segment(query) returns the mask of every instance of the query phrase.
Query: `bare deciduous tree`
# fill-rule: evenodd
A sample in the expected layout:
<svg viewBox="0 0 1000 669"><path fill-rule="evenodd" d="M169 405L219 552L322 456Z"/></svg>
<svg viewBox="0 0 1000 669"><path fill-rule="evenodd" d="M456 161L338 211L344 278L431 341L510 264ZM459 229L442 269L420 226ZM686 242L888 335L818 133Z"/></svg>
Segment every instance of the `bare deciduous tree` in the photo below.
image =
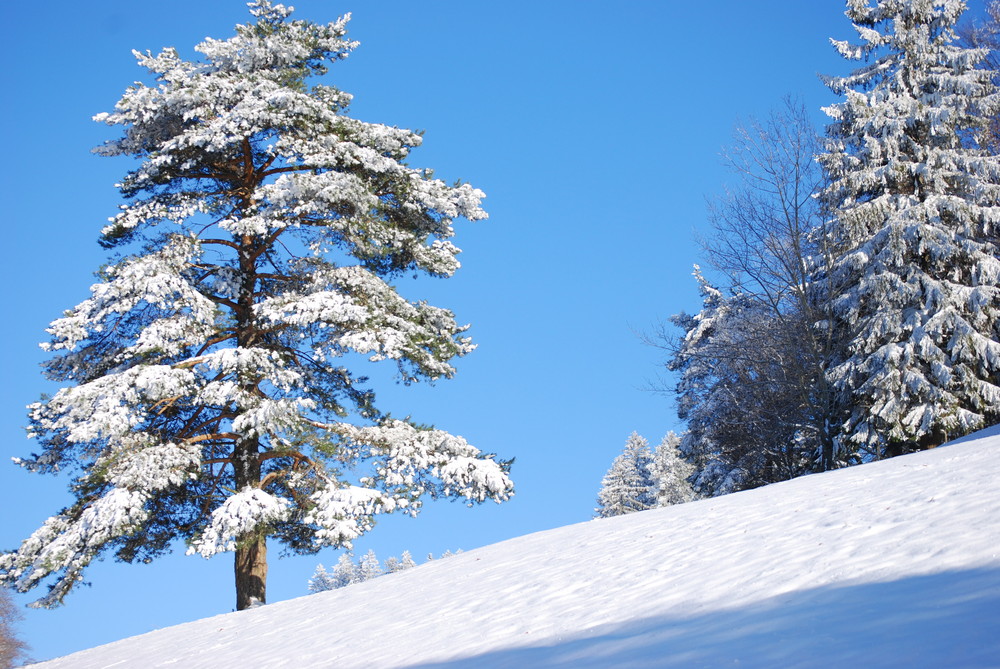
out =
<svg viewBox="0 0 1000 669"><path fill-rule="evenodd" d="M27 645L16 636L14 626L22 618L7 590L0 588L0 669L9 669L26 660Z"/></svg>
<svg viewBox="0 0 1000 669"><path fill-rule="evenodd" d="M709 206L712 231L703 244L708 265L726 284L720 291L698 273L705 305L696 316L681 314L672 320L685 334L679 339L661 331L659 341L672 353L667 367L681 376L676 389L679 413L690 427L680 448L698 467L695 483L701 493L718 494L781 480L838 465L831 427L834 399L824 380L824 366L832 342L823 304L817 302L810 279L827 258L822 211L816 198L823 176L814 160L819 141L803 105L789 99L765 120L753 120L737 128L734 144L723 156L737 179L737 186Z"/></svg>

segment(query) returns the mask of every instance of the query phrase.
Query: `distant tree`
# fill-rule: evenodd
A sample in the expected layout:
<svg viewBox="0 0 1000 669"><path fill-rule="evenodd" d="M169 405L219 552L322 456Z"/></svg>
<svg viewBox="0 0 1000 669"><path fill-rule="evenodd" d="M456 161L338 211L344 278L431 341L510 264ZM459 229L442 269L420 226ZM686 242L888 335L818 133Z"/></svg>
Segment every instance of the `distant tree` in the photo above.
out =
<svg viewBox="0 0 1000 669"><path fill-rule="evenodd" d="M308 589L312 593L341 588L356 583L364 582L388 573L394 573L415 567L416 564L409 551L403 551L401 558L390 557L385 560L384 566L380 563L373 550L370 550L356 562L352 553L348 552L341 555L332 573L328 573L322 564L318 565L308 584Z"/></svg>
<svg viewBox="0 0 1000 669"><path fill-rule="evenodd" d="M399 558L393 557L387 558L385 562L385 573L394 573L415 567L416 564L409 551L404 551Z"/></svg>
<svg viewBox="0 0 1000 669"><path fill-rule="evenodd" d="M339 559L333 570L332 579L333 588L339 588L361 582L358 566L353 559L353 553L349 552L342 553Z"/></svg>
<svg viewBox="0 0 1000 669"><path fill-rule="evenodd" d="M634 432L627 439L623 452L616 457L602 482L602 487L598 495L598 506L595 510L595 517L606 518L648 509L656 507L655 490L656 483L651 472L652 458L647 440Z"/></svg>
<svg viewBox="0 0 1000 669"><path fill-rule="evenodd" d="M373 527L377 513L417 514L425 497L463 497L469 504L510 498L513 488L505 466L453 434L392 418L378 410L364 379L347 368L360 358L393 361L404 384L453 376L452 360L474 349L450 311L402 298L392 279L410 275L451 276L459 266L451 239L455 218L483 219L482 192L466 184L451 186L406 163L411 149L422 143L417 132L356 120L346 114L351 95L309 80L356 47L345 38L347 17L327 25L288 19L292 9L263 0L248 3L255 22L237 27L233 38L200 43L201 61L184 61L173 48L135 56L157 81L132 84L112 111L95 118L124 132L98 150L103 155L134 158L136 167L119 184L126 204L103 230L101 243L125 254L102 271L90 297L51 324L47 375L68 386L30 408L31 430L42 451L18 463L34 472L73 471L75 502L45 522L18 550L0 556L0 582L25 591L54 578L39 606L56 606L82 579L86 565L106 551L127 562L148 560L169 550L178 538L203 557L235 551L236 608L265 601L268 537L296 552L312 553L326 546L346 546Z"/></svg>
<svg viewBox="0 0 1000 669"><path fill-rule="evenodd" d="M359 561L355 571L358 581L366 581L375 578L384 574L385 572L380 563L373 550L369 550Z"/></svg>
<svg viewBox="0 0 1000 669"><path fill-rule="evenodd" d="M316 593L331 590L339 587L339 583L333 574L327 572L323 564L318 564L313 575L309 580L308 585L308 589L310 593Z"/></svg>
<svg viewBox="0 0 1000 669"><path fill-rule="evenodd" d="M694 474L695 467L683 459L679 451L681 438L673 432L669 432L653 452L650 467L650 471L655 484L655 498L657 507L662 507L689 502L697 497L688 479Z"/></svg>
<svg viewBox="0 0 1000 669"><path fill-rule="evenodd" d="M963 1L937 2L910 0L849 0L847 14L860 36L860 43L834 41L841 56L864 63L848 76L827 78L827 85L844 99L825 110L832 117L827 151L819 157L829 181L822 198L833 217L829 238L836 260L815 282L832 290L833 322L846 346L830 366L827 375L852 410L842 425L842 443L869 460L934 446L1000 419L1000 225L1000 160L988 150L988 123L996 115L999 102L991 71L976 67L986 54L957 45L955 27L966 7Z"/></svg>
<svg viewBox="0 0 1000 669"><path fill-rule="evenodd" d="M9 669L18 665L22 662L27 660L27 645L17 637L15 627L21 616L7 590L0 588L0 669Z"/></svg>

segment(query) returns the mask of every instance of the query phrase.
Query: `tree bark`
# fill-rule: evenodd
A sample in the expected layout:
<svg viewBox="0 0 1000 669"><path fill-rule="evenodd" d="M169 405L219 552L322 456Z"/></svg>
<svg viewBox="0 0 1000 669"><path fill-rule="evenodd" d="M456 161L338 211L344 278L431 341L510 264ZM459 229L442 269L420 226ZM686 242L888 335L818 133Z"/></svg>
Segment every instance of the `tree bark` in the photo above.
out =
<svg viewBox="0 0 1000 669"><path fill-rule="evenodd" d="M236 610L243 610L266 602L267 555L266 550L267 533L261 528L256 528L249 533L238 538L234 563L236 594ZM252 235L244 234L233 240L238 249L241 283L234 313L236 324L235 331L237 346L247 350L257 345L257 333L253 315L258 278L258 259L271 242L263 243ZM262 475L259 440L255 437L246 437L236 442L233 455L234 479L236 490L241 491L247 487L260 487ZM238 186L235 193L239 200L238 208L242 215L253 205L251 197L260 180L256 169L251 141L248 137L243 139L243 156L230 166ZM260 379L244 371L239 378L241 390L251 396L259 392Z"/></svg>
<svg viewBox="0 0 1000 669"><path fill-rule="evenodd" d="M234 568L236 595L236 610L243 610L258 604L266 604L266 581L267 573L266 532L258 526L238 538L234 562ZM259 445L256 438L239 439L235 446L233 458L234 480L237 491L259 487L261 480L261 464L259 456Z"/></svg>
<svg viewBox="0 0 1000 669"><path fill-rule="evenodd" d="M243 535L238 537L234 565L237 600L236 610L243 610L257 604L266 603L266 579L267 575L266 532L258 527ZM234 478L237 490L241 491L248 487L259 487L261 480L261 465L259 457L259 444L255 438L248 438L237 441L233 458Z"/></svg>
<svg viewBox="0 0 1000 669"><path fill-rule="evenodd" d="M243 610L258 604L266 604L266 581L268 568L266 554L266 536L258 535L239 542L236 550L234 563L236 594L236 610Z"/></svg>

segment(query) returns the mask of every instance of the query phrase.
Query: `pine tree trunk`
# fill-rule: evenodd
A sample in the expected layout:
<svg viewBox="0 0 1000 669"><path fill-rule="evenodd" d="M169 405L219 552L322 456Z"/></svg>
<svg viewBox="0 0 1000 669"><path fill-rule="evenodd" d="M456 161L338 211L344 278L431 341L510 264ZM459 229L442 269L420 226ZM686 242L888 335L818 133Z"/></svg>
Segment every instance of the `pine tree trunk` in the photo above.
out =
<svg viewBox="0 0 1000 669"><path fill-rule="evenodd" d="M238 538L234 564L237 610L244 610L256 604L266 603L266 585L267 569L266 534L258 528ZM259 447L257 440L251 438L242 440L236 445L234 461L234 478L238 490L242 490L246 487L258 487L261 480L261 467L258 455Z"/></svg>
<svg viewBox="0 0 1000 669"><path fill-rule="evenodd" d="M266 536L255 536L239 542L235 555L234 569L235 573L236 599L236 610L243 610L251 607L256 604L266 603L266 581L267 573Z"/></svg>
<svg viewBox="0 0 1000 669"><path fill-rule="evenodd" d="M266 543L267 534L258 530L238 537L234 563L236 595L236 610L243 610L258 604L266 604L266 588L267 566ZM254 238L245 235L240 239L239 262L242 279L236 311L236 344L241 348L252 348L256 342L256 332L253 320L254 297L257 279L256 260L261 251ZM256 438L248 437L238 441L233 452L234 481L238 492L247 487L259 487L261 482L260 444ZM243 166L246 170L247 180L243 185L246 192L251 192L253 187L252 153L248 140L244 140ZM241 374L241 389L249 395L257 393L260 379ZM241 201L240 211L246 211L252 203L244 197Z"/></svg>

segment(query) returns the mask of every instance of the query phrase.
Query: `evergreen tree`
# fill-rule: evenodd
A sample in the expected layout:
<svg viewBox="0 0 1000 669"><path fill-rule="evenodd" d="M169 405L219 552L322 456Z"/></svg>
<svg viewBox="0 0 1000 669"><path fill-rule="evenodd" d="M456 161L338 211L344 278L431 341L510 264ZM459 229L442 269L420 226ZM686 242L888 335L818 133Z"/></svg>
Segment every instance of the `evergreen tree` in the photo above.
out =
<svg viewBox="0 0 1000 669"><path fill-rule="evenodd" d="M124 132L98 152L134 158L138 165L118 185L126 202L102 233L101 243L123 254L103 271L89 298L51 324L47 375L67 386L30 408L31 430L42 451L18 463L35 472L73 471L75 502L45 522L18 550L0 556L0 581L25 591L54 578L39 606L56 606L81 579L88 563L105 552L125 561L145 561L167 551L177 538L203 557L234 550L238 610L265 600L266 541L269 536L297 553L345 545L372 528L375 514L395 511L415 515L426 495L504 501L513 493L506 466L454 435L389 417L378 410L373 394L343 360L350 353L393 362L404 384L453 376L452 360L474 349L452 312L403 298L390 280L415 273L447 278L459 267L452 238L454 218L482 219L481 192L468 185L450 186L405 162L422 137L408 130L359 121L346 115L350 95L310 80L356 47L344 37L347 17L325 26L289 18L291 10L266 0L249 3L254 20L226 41L208 39L196 48L204 59L186 62L174 49L135 55L156 81L131 85L113 111L95 118Z"/></svg>
<svg viewBox="0 0 1000 669"><path fill-rule="evenodd" d="M682 439L671 430L653 452L650 470L655 482L655 492L656 506L663 507L692 501L696 496L692 487L688 480L694 473L694 467L682 458L679 449Z"/></svg>
<svg viewBox="0 0 1000 669"><path fill-rule="evenodd" d="M391 556L385 560L384 569L385 573L394 573L398 571L401 571L405 568L401 566L401 559L394 556Z"/></svg>
<svg viewBox="0 0 1000 669"><path fill-rule="evenodd" d="M313 575L308 582L308 589L310 593L314 593L326 591L334 589L338 587L336 579L333 574L327 572L323 565L319 563Z"/></svg>
<svg viewBox="0 0 1000 669"><path fill-rule="evenodd" d="M416 564L411 554L408 550L404 550L401 555L395 568L396 569L387 569L387 571L400 571L412 568L416 566Z"/></svg>
<svg viewBox="0 0 1000 669"><path fill-rule="evenodd" d="M601 518L616 516L652 508L656 506L655 493L656 484L651 471L652 458L647 440L634 432L627 439L623 452L613 462L602 482L602 487L598 496L598 507L595 511L595 516Z"/></svg>
<svg viewBox="0 0 1000 669"><path fill-rule="evenodd" d="M987 55L980 64L981 68L990 70L993 74L993 85L1000 85L1000 0L990 0L985 9L985 20L976 22L959 27L959 34L963 45L979 49L986 49ZM994 113L988 123L988 134L984 142L980 142L994 154L1000 154L1000 114Z"/></svg>
<svg viewBox="0 0 1000 669"><path fill-rule="evenodd" d="M359 561L356 570L358 581L366 581L380 576L385 573L380 563L373 550L369 550Z"/></svg>
<svg viewBox="0 0 1000 669"><path fill-rule="evenodd" d="M843 425L842 443L866 458L880 458L934 445L1000 420L1000 328L1000 262L997 245L1000 161L980 146L990 138L986 127L1000 103L989 70L976 68L986 53L956 45L954 28L966 6L961 0L849 0L847 13L860 37L860 44L834 41L841 56L866 63L846 77L830 77L826 83L844 100L824 110L833 118L828 149L820 158L830 183L822 197L834 217L830 238L836 257L827 277L818 276L814 285L840 287L829 297L845 349L831 364L829 377L852 410Z"/></svg>
<svg viewBox="0 0 1000 669"><path fill-rule="evenodd" d="M342 553L332 572L332 588L341 588L361 581L358 571L358 567L353 558L353 553L349 552Z"/></svg>

